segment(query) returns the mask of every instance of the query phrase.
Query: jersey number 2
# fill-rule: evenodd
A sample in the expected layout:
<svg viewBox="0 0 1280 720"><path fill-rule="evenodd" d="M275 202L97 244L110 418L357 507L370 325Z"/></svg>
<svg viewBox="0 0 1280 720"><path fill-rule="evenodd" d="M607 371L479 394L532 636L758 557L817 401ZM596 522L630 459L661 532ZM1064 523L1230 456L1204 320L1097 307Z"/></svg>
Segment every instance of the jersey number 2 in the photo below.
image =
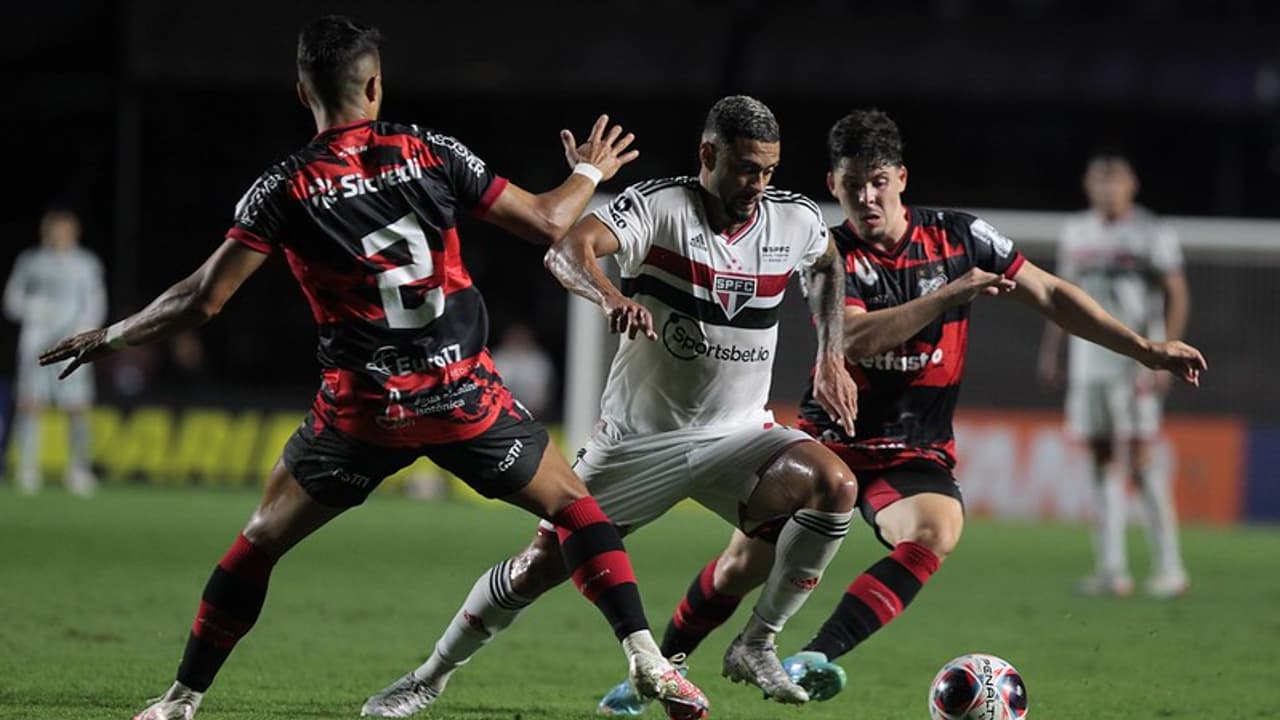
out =
<svg viewBox="0 0 1280 720"><path fill-rule="evenodd" d="M405 306L405 290L414 291L406 286L429 278L434 274L433 259L423 231L415 215L411 213L390 224L368 234L361 239L363 250L370 257L401 241L405 241L410 255L410 263L377 274L377 281L388 326L393 329L414 329L424 327L443 314L445 298L442 287L438 286L421 293L421 303L412 309Z"/></svg>

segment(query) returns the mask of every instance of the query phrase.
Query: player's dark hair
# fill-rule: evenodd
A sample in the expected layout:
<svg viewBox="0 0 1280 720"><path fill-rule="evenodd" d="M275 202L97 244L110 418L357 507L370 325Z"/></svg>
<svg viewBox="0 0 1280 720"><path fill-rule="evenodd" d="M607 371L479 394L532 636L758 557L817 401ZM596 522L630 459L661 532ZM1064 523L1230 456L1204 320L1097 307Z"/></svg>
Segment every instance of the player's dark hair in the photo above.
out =
<svg viewBox="0 0 1280 720"><path fill-rule="evenodd" d="M325 108L338 109L362 89L363 79L356 72L360 60L368 56L378 59L381 36L376 28L361 26L342 15L327 15L307 22L299 33L296 59L299 77Z"/></svg>
<svg viewBox="0 0 1280 720"><path fill-rule="evenodd" d="M707 116L703 132L704 137L717 140L723 143L730 143L739 138L771 143L780 141L780 132L778 124L771 110L762 102L752 97L741 95L723 97L713 105Z"/></svg>
<svg viewBox="0 0 1280 720"><path fill-rule="evenodd" d="M1096 162L1116 162L1128 165L1132 170L1133 164L1131 156L1123 147L1117 144L1098 145L1089 154L1086 163L1086 167Z"/></svg>
<svg viewBox="0 0 1280 720"><path fill-rule="evenodd" d="M877 109L853 111L843 117L830 128L827 141L831 168L835 169L842 159L858 158L859 162L867 167L878 167L884 165L901 165L903 161L903 143L898 126L886 113Z"/></svg>

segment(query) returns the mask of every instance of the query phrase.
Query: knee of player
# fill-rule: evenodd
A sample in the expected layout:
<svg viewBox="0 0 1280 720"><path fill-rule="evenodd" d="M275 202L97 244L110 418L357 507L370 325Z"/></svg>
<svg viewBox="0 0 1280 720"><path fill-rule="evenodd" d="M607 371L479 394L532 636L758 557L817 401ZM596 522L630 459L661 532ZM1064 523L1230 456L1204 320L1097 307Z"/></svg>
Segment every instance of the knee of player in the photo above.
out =
<svg viewBox="0 0 1280 720"><path fill-rule="evenodd" d="M815 509L830 512L850 512L857 502L858 487L855 475L842 461L833 457L817 469L814 496L810 505Z"/></svg>
<svg viewBox="0 0 1280 720"><path fill-rule="evenodd" d="M242 530L242 535L258 550L277 558L283 555L286 549L283 539L284 535L282 528L277 527L277 524L262 514L255 513Z"/></svg>
<svg viewBox="0 0 1280 720"><path fill-rule="evenodd" d="M904 540L914 542L927 548L937 556L942 561L953 552L959 542L961 531L959 527L954 527L948 524L925 522L917 526Z"/></svg>

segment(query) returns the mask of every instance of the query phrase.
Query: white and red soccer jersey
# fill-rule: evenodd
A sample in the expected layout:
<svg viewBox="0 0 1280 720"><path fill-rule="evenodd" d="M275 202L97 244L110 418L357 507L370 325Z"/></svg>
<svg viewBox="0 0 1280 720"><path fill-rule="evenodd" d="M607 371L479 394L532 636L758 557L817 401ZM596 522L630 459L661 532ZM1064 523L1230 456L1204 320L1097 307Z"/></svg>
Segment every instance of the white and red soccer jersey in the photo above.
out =
<svg viewBox="0 0 1280 720"><path fill-rule="evenodd" d="M682 430L721 432L729 427L773 420L766 408L776 344L778 311L791 273L813 264L828 248L828 233L816 204L803 195L767 188L750 221L731 237L714 232L704 209L703 192L696 177L651 180L632 186L594 214L617 236L621 248L615 256L622 274L621 290L653 313L658 340L622 338L612 365L602 401L602 419L620 436Z"/></svg>
<svg viewBox="0 0 1280 720"><path fill-rule="evenodd" d="M1115 222L1106 222L1097 212L1085 211L1071 218L1062 229L1058 251L1058 274L1081 287L1111 314L1136 332L1155 339L1165 337L1163 275L1181 270L1184 261L1175 233L1148 210L1139 207L1127 217ZM1072 335L1069 342L1069 375L1071 384L1132 381L1141 369L1137 362Z"/></svg>

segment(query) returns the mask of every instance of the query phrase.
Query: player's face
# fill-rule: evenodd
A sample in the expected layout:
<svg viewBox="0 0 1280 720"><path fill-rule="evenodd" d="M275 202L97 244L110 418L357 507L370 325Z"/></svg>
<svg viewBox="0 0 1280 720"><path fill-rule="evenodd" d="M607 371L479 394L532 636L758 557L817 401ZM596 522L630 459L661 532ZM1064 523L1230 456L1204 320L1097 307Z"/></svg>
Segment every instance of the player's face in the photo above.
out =
<svg viewBox="0 0 1280 720"><path fill-rule="evenodd" d="M839 202L847 218L861 237L869 240L881 238L897 231L904 220L904 213L901 196L906 187L907 173L905 166L893 164L866 164L855 158L844 158L828 176L828 186L832 194Z"/></svg>
<svg viewBox="0 0 1280 720"><path fill-rule="evenodd" d="M1115 218L1125 215L1132 208L1138 187L1136 175L1127 161L1116 158L1100 158L1092 161L1086 170L1084 181L1084 188L1092 208L1108 217Z"/></svg>
<svg viewBox="0 0 1280 720"><path fill-rule="evenodd" d="M79 223L75 218L64 215L47 218L42 224L41 231L41 239L44 246L59 250L64 250L76 245L79 241L80 229Z"/></svg>
<svg viewBox="0 0 1280 720"><path fill-rule="evenodd" d="M739 223L749 221L780 162L780 144L740 138L731 143L704 142L702 152L703 165L710 171L710 192L721 200L724 209L731 220Z"/></svg>

